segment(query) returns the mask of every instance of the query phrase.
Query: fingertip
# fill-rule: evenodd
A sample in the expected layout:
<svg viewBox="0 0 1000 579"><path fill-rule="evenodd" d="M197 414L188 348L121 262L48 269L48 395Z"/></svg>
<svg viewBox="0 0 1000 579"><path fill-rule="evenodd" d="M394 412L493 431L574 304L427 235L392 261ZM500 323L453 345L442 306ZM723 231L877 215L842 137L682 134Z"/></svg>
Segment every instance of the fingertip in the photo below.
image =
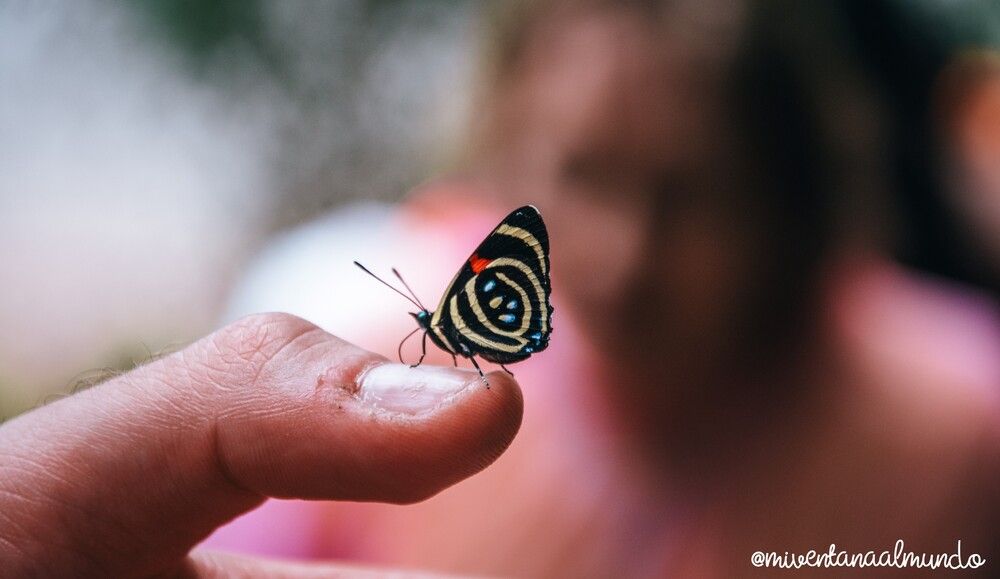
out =
<svg viewBox="0 0 1000 579"><path fill-rule="evenodd" d="M478 472L493 462L509 447L519 430L523 419L523 395L520 387L514 378L505 372L490 372L484 378L487 386L481 389L477 397L475 389L470 390L470 403L477 405L472 411L480 415L481 422L471 424L469 428L474 431L469 434L479 439L479 460L473 472Z"/></svg>
<svg viewBox="0 0 1000 579"><path fill-rule="evenodd" d="M408 485L391 502L404 503L417 502L431 497L447 487L479 472L497 460L513 441L521 426L523 414L523 397L518 383L505 372L491 372L482 377L475 372L463 390L432 413L421 417L425 425L421 437L421 460L424 464L418 471L425 472L427 476L411 478Z"/></svg>
<svg viewBox="0 0 1000 579"><path fill-rule="evenodd" d="M492 429L499 438L506 441L500 451L506 448L520 427L523 414L523 397L519 384L508 373L496 371L474 378L461 396L455 398L454 403L468 405L468 414L479 419L482 423L471 423L470 427L481 428L484 432Z"/></svg>
<svg viewBox="0 0 1000 579"><path fill-rule="evenodd" d="M223 461L243 486L265 495L284 497L413 503L427 498L488 466L509 446L521 424L523 404L520 388L507 373L493 372L484 377L471 370L425 365L414 368L352 351L348 357L340 347L327 351L314 345L308 351L316 360L295 371L267 372L265 382L277 376L291 376L290 384L259 384L268 395L250 398L254 411L228 414L221 428ZM302 356L291 358L303 362Z"/></svg>
<svg viewBox="0 0 1000 579"><path fill-rule="evenodd" d="M364 487L373 496L364 500L378 500L399 504L409 504L426 500L448 487L486 468L508 448L519 430L523 414L523 399L519 385L506 373L492 372L484 376L473 370L436 366L407 367L394 364L385 364L370 370L361 378L360 399L367 406L377 397L377 410L374 414L378 426L367 429L371 447L378 456L378 467L372 470L382 476ZM388 396L395 396L396 400L390 401Z"/></svg>

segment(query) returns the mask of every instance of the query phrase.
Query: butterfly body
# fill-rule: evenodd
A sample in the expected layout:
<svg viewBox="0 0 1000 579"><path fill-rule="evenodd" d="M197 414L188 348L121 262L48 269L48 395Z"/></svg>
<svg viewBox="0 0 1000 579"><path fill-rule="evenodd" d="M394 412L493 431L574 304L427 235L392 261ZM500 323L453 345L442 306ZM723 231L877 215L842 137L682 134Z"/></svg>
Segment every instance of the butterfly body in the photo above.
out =
<svg viewBox="0 0 1000 579"><path fill-rule="evenodd" d="M470 359L477 368L476 356L501 365L519 362L545 349L552 331L551 320L553 308L549 302L551 290L549 276L548 235L540 214L534 206L524 206L512 212L490 233L463 264L444 293L436 309L432 311L422 307L418 312L411 314L432 343L454 356L459 355Z"/></svg>

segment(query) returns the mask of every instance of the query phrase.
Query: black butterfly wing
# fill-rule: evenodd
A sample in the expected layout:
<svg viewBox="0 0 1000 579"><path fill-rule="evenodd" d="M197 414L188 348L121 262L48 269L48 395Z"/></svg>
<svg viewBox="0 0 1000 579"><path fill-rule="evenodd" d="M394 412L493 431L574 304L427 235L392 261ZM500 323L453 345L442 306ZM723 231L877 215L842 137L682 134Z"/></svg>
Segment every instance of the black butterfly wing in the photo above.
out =
<svg viewBox="0 0 1000 579"><path fill-rule="evenodd" d="M503 364L517 362L546 349L551 331L551 318L548 234L540 214L534 206L524 206L512 212L490 233L465 262L445 292L431 319L431 330L455 352L468 357L478 355L487 360Z"/></svg>

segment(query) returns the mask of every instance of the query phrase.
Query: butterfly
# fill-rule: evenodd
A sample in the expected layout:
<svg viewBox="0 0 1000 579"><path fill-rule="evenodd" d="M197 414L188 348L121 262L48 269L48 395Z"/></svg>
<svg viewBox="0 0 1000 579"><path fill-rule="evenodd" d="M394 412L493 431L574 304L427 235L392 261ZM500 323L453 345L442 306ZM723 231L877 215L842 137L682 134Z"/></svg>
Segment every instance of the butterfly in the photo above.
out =
<svg viewBox="0 0 1000 579"><path fill-rule="evenodd" d="M355 260L355 265L414 304L420 311L411 314L419 326L402 340L397 353L402 363L402 346L415 332L424 331L420 359L412 367L420 365L426 355L426 345L428 337L436 346L449 353L457 367L457 356L469 358L482 377L483 373L475 356L500 365L507 373L513 375L504 365L519 362L546 349L552 329L552 316L548 233L539 211L533 206L528 205L515 210L501 221L463 264L445 291L436 309L431 311L424 307L397 270L391 270L409 292L410 296L383 280Z"/></svg>

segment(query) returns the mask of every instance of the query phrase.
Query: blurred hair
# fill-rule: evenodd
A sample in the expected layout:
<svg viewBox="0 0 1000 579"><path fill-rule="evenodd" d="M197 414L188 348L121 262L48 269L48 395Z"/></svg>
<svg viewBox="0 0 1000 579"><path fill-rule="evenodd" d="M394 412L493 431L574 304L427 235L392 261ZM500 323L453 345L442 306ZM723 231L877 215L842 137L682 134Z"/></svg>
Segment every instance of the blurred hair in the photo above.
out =
<svg viewBox="0 0 1000 579"><path fill-rule="evenodd" d="M821 259L828 250L857 236L864 236L867 242L884 241L876 223L886 226L882 196L887 187L883 111L855 56L843 18L835 2L792 0L750 3L743 40L735 54L723 92L740 152L749 160L751 181L744 194L755 196L760 224L770 232L766 249L772 271L761 273L770 282L761 297L768 301L760 311L765 318L784 308L796 310L811 293Z"/></svg>

